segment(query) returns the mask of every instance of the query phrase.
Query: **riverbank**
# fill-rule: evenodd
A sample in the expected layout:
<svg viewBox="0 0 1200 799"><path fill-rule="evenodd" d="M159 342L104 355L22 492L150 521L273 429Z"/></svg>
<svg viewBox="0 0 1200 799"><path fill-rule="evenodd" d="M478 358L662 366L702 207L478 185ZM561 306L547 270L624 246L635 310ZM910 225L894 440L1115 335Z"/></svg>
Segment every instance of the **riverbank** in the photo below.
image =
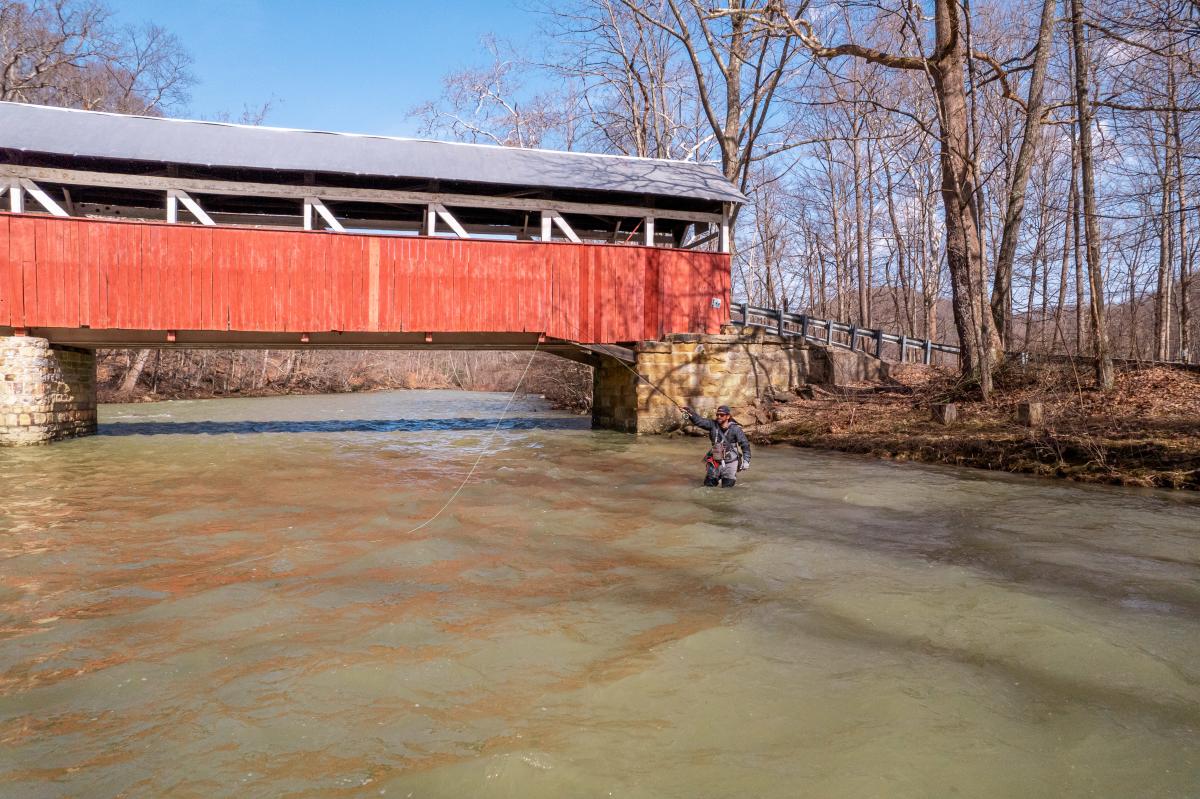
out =
<svg viewBox="0 0 1200 799"><path fill-rule="evenodd" d="M1095 390L1089 373L1065 364L1007 368L998 375L996 391L988 403L980 401L976 387L962 384L955 375L919 367L893 368L893 382L836 388L809 386L797 394L776 395L738 413L753 440L761 444L787 444L888 458L963 466L1108 484L1200 490L1200 373L1158 367L1119 371L1116 390L1106 395ZM443 389L509 391L522 379L522 392L543 396L555 408L581 413L590 409L591 371L581 365L540 353L526 374L527 357L520 353L464 353L450 371L457 383L443 376L440 359L413 360L406 370L368 353L343 354L356 360L326 364L286 362L280 370L270 353L260 353L252 371L229 359L211 359L212 380L182 379L185 353L176 352L165 363L152 362L136 391L124 394L117 389L123 361L115 358L101 364L98 382L101 402L147 402L160 400L366 392L401 389ZM1041 402L1045 410L1043 424L1028 428L1016 422L1016 408L1022 402ZM958 422L948 426L930 419L931 405L952 402L958 406ZM229 373L212 371L219 363Z"/></svg>
<svg viewBox="0 0 1200 799"><path fill-rule="evenodd" d="M774 397L755 409L759 423L746 425L752 440L760 444L787 444L863 454L881 458L956 465L1106 484L1200 490L1200 374L1157 366L1118 372L1116 389L1106 394L1095 390L1090 374L1078 372L1068 364L1007 369L998 376L996 391L987 403L980 401L977 388L963 384L950 374L917 369L901 370L893 384L855 386L828 391L811 386L799 394ZM1017 407L1024 402L1041 402L1044 412L1043 423L1028 427L1017 422ZM947 426L931 419L932 404L955 403L959 420Z"/></svg>
<svg viewBox="0 0 1200 799"><path fill-rule="evenodd" d="M140 357L149 351L106 351L100 353L97 370L97 392L100 403L140 403L172 400L265 397L359 393L415 389L510 392L518 388L524 393L544 396L555 408L581 413L590 411L591 373L586 366L545 353L528 354L523 352L259 351L158 350L149 358Z"/></svg>

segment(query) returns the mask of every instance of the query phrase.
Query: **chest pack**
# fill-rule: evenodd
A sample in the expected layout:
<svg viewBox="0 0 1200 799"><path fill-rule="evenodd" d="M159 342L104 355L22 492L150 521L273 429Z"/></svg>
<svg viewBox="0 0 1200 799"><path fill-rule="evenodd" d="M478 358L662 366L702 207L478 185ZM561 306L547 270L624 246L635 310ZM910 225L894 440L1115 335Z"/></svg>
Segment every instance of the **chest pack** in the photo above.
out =
<svg viewBox="0 0 1200 799"><path fill-rule="evenodd" d="M731 454L731 446L728 442L728 436L731 428L723 431L715 431L714 434L711 449L712 455L715 460L722 462L726 460L727 456Z"/></svg>

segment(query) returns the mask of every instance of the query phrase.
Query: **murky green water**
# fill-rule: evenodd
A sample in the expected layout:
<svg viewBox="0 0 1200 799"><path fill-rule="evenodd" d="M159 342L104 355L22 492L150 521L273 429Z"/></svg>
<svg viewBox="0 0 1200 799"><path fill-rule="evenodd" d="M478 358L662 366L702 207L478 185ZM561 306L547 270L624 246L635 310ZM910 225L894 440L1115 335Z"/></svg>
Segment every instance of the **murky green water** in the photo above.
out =
<svg viewBox="0 0 1200 799"><path fill-rule="evenodd" d="M703 444L590 432L585 422L518 401L474 478L439 519L413 532L445 503L482 449L507 397L438 391L106 407L101 437L0 455L0 796L347 797L1155 797L1200 795L1200 505L1194 497L1082 487L981 473L879 463L788 448L759 452L738 490L697 488Z"/></svg>

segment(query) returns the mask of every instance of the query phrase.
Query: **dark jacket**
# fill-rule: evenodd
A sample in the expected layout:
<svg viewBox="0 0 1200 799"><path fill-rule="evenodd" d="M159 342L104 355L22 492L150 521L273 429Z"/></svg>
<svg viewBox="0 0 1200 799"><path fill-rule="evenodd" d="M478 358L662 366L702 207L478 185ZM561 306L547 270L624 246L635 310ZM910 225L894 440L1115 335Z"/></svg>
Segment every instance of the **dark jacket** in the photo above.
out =
<svg viewBox="0 0 1200 799"><path fill-rule="evenodd" d="M751 456L749 441L740 425L731 420L727 428L723 430L717 422L702 417L689 411L689 421L693 424L709 433L710 442L714 444L721 440L727 445L725 461L730 461L739 457L735 449L740 450L740 459L744 462L749 463Z"/></svg>

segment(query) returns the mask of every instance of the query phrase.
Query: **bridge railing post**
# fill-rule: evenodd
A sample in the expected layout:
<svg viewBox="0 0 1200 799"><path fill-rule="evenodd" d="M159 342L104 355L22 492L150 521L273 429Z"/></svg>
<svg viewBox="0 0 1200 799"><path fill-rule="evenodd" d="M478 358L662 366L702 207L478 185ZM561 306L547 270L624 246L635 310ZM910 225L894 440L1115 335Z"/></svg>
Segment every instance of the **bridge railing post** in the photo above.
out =
<svg viewBox="0 0 1200 799"><path fill-rule="evenodd" d="M932 341L926 340L924 344L923 364L930 365L932 361Z"/></svg>
<svg viewBox="0 0 1200 799"><path fill-rule="evenodd" d="M830 318L825 320L826 331L825 342L826 346L832 346L833 326L833 322Z"/></svg>
<svg viewBox="0 0 1200 799"><path fill-rule="evenodd" d="M875 358L882 358L882 354L884 342L884 334L882 329L878 329L875 333Z"/></svg>
<svg viewBox="0 0 1200 799"><path fill-rule="evenodd" d="M743 330L749 325L748 312L749 302L742 302L737 304L741 317L738 323Z"/></svg>
<svg viewBox="0 0 1200 799"><path fill-rule="evenodd" d="M858 333L857 327L853 324L851 324L849 329L850 349L852 352L856 350L856 341Z"/></svg>
<svg viewBox="0 0 1200 799"><path fill-rule="evenodd" d="M901 333L899 345L899 363L905 363L908 344L908 339L906 335L902 334Z"/></svg>
<svg viewBox="0 0 1200 799"><path fill-rule="evenodd" d="M776 310L777 322L777 330L778 334L781 338L786 336L785 326L784 310L781 308Z"/></svg>
<svg viewBox="0 0 1200 799"><path fill-rule="evenodd" d="M807 314L800 314L800 336L802 340L807 340L809 333L809 319Z"/></svg>

